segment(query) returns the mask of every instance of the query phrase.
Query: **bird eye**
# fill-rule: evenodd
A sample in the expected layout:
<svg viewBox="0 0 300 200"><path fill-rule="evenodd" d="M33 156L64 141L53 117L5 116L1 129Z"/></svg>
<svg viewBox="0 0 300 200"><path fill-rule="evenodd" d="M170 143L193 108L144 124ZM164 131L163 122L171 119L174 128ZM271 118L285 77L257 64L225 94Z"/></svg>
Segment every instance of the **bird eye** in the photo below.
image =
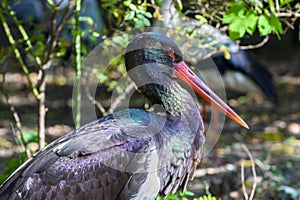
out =
<svg viewBox="0 0 300 200"><path fill-rule="evenodd" d="M169 57L173 59L173 62L175 60L175 56L174 49L171 47L167 47L166 52L169 56Z"/></svg>

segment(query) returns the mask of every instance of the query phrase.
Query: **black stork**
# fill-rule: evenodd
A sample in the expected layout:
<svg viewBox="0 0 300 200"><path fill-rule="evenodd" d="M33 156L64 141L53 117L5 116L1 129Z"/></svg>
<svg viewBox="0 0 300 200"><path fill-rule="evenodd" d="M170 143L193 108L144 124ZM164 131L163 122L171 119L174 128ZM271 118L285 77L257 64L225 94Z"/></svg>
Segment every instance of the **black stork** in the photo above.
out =
<svg viewBox="0 0 300 200"><path fill-rule="evenodd" d="M149 112L139 109L126 109L104 117L83 126L59 138L37 153L17 169L0 187L0 199L104 199L108 200L115 199L155 199L157 194L166 195L179 189L184 189L189 179L193 178L193 172L200 160L202 146L204 142L204 130L202 118L192 94L180 84L185 83L210 103L242 126L248 128L247 124L228 106L207 87L190 69L182 59L182 55L177 45L168 37L159 33L151 32L146 32L134 37L128 46L125 55L125 64L128 72L138 68L143 69L132 72L131 77L139 87L140 92L146 96L154 104L161 104L165 110L165 114ZM140 85L146 78L148 84Z"/></svg>

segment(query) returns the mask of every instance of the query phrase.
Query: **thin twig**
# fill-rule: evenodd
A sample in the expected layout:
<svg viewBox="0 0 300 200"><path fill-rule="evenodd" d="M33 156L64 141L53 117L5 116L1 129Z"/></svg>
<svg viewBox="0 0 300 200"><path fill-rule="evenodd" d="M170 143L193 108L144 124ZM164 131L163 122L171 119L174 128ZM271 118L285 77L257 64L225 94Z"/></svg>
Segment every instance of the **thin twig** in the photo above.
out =
<svg viewBox="0 0 300 200"><path fill-rule="evenodd" d="M291 12L289 13L275 13L275 16L280 18L281 17L294 17L292 16L299 18L300 17L300 13L295 12Z"/></svg>
<svg viewBox="0 0 300 200"><path fill-rule="evenodd" d="M265 45L269 40L269 35L268 35L259 43L254 45L241 46L238 48L244 50L251 49L256 49L261 47Z"/></svg>
<svg viewBox="0 0 300 200"><path fill-rule="evenodd" d="M279 2L278 0L275 0L275 4L276 12L279 12L280 9Z"/></svg>
<svg viewBox="0 0 300 200"><path fill-rule="evenodd" d="M255 162L258 167L263 171L264 171L265 176L266 176L274 182L278 182L277 183L281 182L281 178L273 174L269 171L270 167L270 165L268 164L266 164L257 159L256 158Z"/></svg>
<svg viewBox="0 0 300 200"><path fill-rule="evenodd" d="M19 151L21 153L21 152L25 150L27 158L28 159L32 156L30 151L25 140L24 141L23 132L22 134L18 127L17 126L18 130L19 131L15 131L14 126L11 122L10 127L15 138L15 140L19 147L21 146L22 150L20 148ZM21 140L21 142L17 139L20 138ZM20 134L19 134L16 132L20 132ZM22 160L21 158L20 156L20 160ZM20 155L22 155L20 154L18 154Z"/></svg>
<svg viewBox="0 0 300 200"><path fill-rule="evenodd" d="M117 97L111 105L107 113L113 113L113 112L116 108L126 96L128 94L135 88L135 85L132 81L126 88L122 94Z"/></svg>
<svg viewBox="0 0 300 200"><path fill-rule="evenodd" d="M19 144L17 138L20 138L21 140L20 144L23 150L25 150L28 159L29 158L31 157L31 153L27 146L27 144L24 139L24 134L22 130L22 126L21 121L19 115L14 106L11 102L10 96L7 91L4 87L5 79L5 74L2 74L3 77L0 86L0 88L5 98L6 102L10 109L10 111L14 119L16 125L17 131L17 133L15 130L13 125L11 125L11 129L13 133L15 136L17 144Z"/></svg>
<svg viewBox="0 0 300 200"><path fill-rule="evenodd" d="M50 24L50 30L49 41L46 49L44 53L44 57L43 61L46 62L48 61L46 60L52 59L52 53L57 43L57 38L63 27L70 18L71 18L72 14L71 14L68 16L67 16L70 10L74 5L74 2L76 1L69 1L69 3L67 7L63 9L63 10L61 13L61 19L57 25L57 23L56 19L57 19L59 11L58 8L59 4L54 7L52 7L53 11L53 12L50 18L51 23Z"/></svg>
<svg viewBox="0 0 300 200"><path fill-rule="evenodd" d="M85 90L86 94L88 98L98 109L102 114L103 116L107 115L105 108L103 107L101 103L96 100L90 93L89 87L87 86L86 85Z"/></svg>
<svg viewBox="0 0 300 200"><path fill-rule="evenodd" d="M241 176L242 188L243 194L245 198L245 200L248 200L249 197L247 193L245 184L244 171L244 161L242 161L241 164Z"/></svg>
<svg viewBox="0 0 300 200"><path fill-rule="evenodd" d="M286 25L285 29L284 29L283 33L286 34L286 32L290 29L294 30L295 28L292 21L291 23L286 19L282 19L282 20Z"/></svg>
<svg viewBox="0 0 300 200"><path fill-rule="evenodd" d="M255 163L252 155L246 146L243 143L242 147L247 154L250 159L252 168L253 179L253 183L252 188L250 195L249 200L252 200L254 197L255 192L257 184L257 176L255 167ZM248 199L249 198L245 199L248 200Z"/></svg>

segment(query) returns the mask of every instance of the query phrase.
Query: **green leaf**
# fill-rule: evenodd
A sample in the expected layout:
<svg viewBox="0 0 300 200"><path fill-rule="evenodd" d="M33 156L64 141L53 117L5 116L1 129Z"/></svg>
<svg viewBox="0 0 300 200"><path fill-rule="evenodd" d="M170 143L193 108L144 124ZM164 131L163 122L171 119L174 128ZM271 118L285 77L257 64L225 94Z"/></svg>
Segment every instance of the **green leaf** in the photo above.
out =
<svg viewBox="0 0 300 200"><path fill-rule="evenodd" d="M201 25L208 22L206 18L201 15L195 15L195 17L198 21L199 19L200 25Z"/></svg>
<svg viewBox="0 0 300 200"><path fill-rule="evenodd" d="M142 20L138 19L139 18L134 18L135 24L135 26L133 27L138 28L143 28L144 26Z"/></svg>
<svg viewBox="0 0 300 200"><path fill-rule="evenodd" d="M30 131L26 131L23 136L24 142L27 143L34 142L38 142L38 134L37 132L33 130L28 130ZM22 139L20 138L18 138L19 143L22 143Z"/></svg>
<svg viewBox="0 0 300 200"><path fill-rule="evenodd" d="M145 12L145 14L144 15L148 18L152 18L152 14L149 12Z"/></svg>
<svg viewBox="0 0 300 200"><path fill-rule="evenodd" d="M225 14L222 21L223 24L229 24L229 34L232 39L236 39L240 38L244 36L246 32L250 34L251 35L253 34L255 30L257 25L258 17L257 15L252 8L247 8L245 4L241 3L234 3Z"/></svg>
<svg viewBox="0 0 300 200"><path fill-rule="evenodd" d="M175 2L174 6L178 11L182 11L183 6L182 5L182 1L180 0L175 0Z"/></svg>
<svg viewBox="0 0 300 200"><path fill-rule="evenodd" d="M222 23L225 24L229 24L236 18L236 14L231 13L229 14L225 14L222 20Z"/></svg>
<svg viewBox="0 0 300 200"><path fill-rule="evenodd" d="M269 15L265 14L261 15L258 20L258 27L260 34L264 36L269 34L274 33L276 34L278 38L280 38L280 34L284 33L283 32L282 25L278 18L273 13L268 16Z"/></svg>
<svg viewBox="0 0 300 200"><path fill-rule="evenodd" d="M244 4L238 3L234 4L233 4L225 14L224 14L222 22L224 24L229 24L235 20L236 18L241 16L245 12L245 8Z"/></svg>
<svg viewBox="0 0 300 200"><path fill-rule="evenodd" d="M163 1L164 0L157 0L155 1L158 6L161 7L162 7Z"/></svg>
<svg viewBox="0 0 300 200"><path fill-rule="evenodd" d="M131 3L133 1L131 0L126 0L126 2L125 0L123 4L128 7Z"/></svg>
<svg viewBox="0 0 300 200"><path fill-rule="evenodd" d="M130 3L128 7L132 10L134 11L138 10L136 6L135 5L131 3L131 5Z"/></svg>
<svg viewBox="0 0 300 200"><path fill-rule="evenodd" d="M26 152L21 152L19 158L12 158L6 161L5 160L3 164L5 169L6 168L8 169L4 172L6 173L2 175L0 175L0 184L10 175L27 159L28 159L27 156Z"/></svg>
<svg viewBox="0 0 300 200"><path fill-rule="evenodd" d="M121 36L116 36L112 38L112 41L117 44L118 44L122 47L126 46L127 44L126 38L125 38Z"/></svg>
<svg viewBox="0 0 300 200"><path fill-rule="evenodd" d="M146 17L145 16L141 14L138 14L136 15L138 19L142 19Z"/></svg>
<svg viewBox="0 0 300 200"><path fill-rule="evenodd" d="M245 96L241 96L237 99L239 103L244 104L247 102L247 97Z"/></svg>
<svg viewBox="0 0 300 200"><path fill-rule="evenodd" d="M144 18L142 20L144 25L146 26L150 26L151 24L149 20L150 19Z"/></svg>
<svg viewBox="0 0 300 200"><path fill-rule="evenodd" d="M125 21L128 21L133 19L135 15L135 11L131 10L132 11L127 12L124 18Z"/></svg>
<svg viewBox="0 0 300 200"><path fill-rule="evenodd" d="M258 19L258 29L260 33L260 35L264 36L270 34L272 32L272 28L269 23L269 20L266 14L262 14L264 15L260 15Z"/></svg>
<svg viewBox="0 0 300 200"><path fill-rule="evenodd" d="M280 36L278 35L283 33L282 25L279 20L275 15L275 14L272 13L270 17L270 21L269 22L272 27L272 32L274 32L277 36L278 37Z"/></svg>
<svg viewBox="0 0 300 200"><path fill-rule="evenodd" d="M292 145L293 143L294 142L298 139L294 136L291 136L285 140L283 144L286 145Z"/></svg>
<svg viewBox="0 0 300 200"><path fill-rule="evenodd" d="M243 20L237 18L234 22L229 25L229 34L230 36L233 40L243 37L246 31L246 28L245 28Z"/></svg>
<svg viewBox="0 0 300 200"><path fill-rule="evenodd" d="M136 15L139 20L138 19L139 25L140 27L149 26L151 25L150 21L143 15L142 14L138 14Z"/></svg>
<svg viewBox="0 0 300 200"><path fill-rule="evenodd" d="M241 10L245 9L245 4L241 2L236 2L238 3L233 4L226 13L230 14L231 13L237 13Z"/></svg>
<svg viewBox="0 0 300 200"><path fill-rule="evenodd" d="M193 199L195 200L216 200L218 199L214 196L209 195L205 195L198 198Z"/></svg>
<svg viewBox="0 0 300 200"><path fill-rule="evenodd" d="M35 45L35 48L34 55L38 56L42 55L45 51L46 47L45 43L42 41L37 41Z"/></svg>
<svg viewBox="0 0 300 200"><path fill-rule="evenodd" d="M295 1L293 0L280 0L280 6L283 6L289 3Z"/></svg>
<svg viewBox="0 0 300 200"><path fill-rule="evenodd" d="M84 22L90 25L93 25L95 23L92 17L82 16L80 16L79 19L80 22Z"/></svg>
<svg viewBox="0 0 300 200"><path fill-rule="evenodd" d="M237 16L240 18L244 18L245 16L245 9L242 9L237 12Z"/></svg>
<svg viewBox="0 0 300 200"><path fill-rule="evenodd" d="M183 192L183 195L190 196L194 196L195 194L193 192L186 190Z"/></svg>
<svg viewBox="0 0 300 200"><path fill-rule="evenodd" d="M254 12L255 11L249 10L246 14L245 23L246 27L246 31L251 35L253 34L255 30L257 25L258 17Z"/></svg>

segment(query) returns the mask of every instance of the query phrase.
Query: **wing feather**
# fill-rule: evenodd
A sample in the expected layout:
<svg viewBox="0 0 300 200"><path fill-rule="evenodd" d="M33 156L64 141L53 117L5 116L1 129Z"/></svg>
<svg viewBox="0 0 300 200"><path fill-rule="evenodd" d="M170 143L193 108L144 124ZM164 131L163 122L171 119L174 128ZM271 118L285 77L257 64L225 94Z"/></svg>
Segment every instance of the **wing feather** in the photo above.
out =
<svg viewBox="0 0 300 200"><path fill-rule="evenodd" d="M7 199L15 199L28 198L33 199L48 198L65 199L68 197L75 199L85 199L89 197L96 197L92 199L115 199L127 183L131 175L126 171L136 152L148 152L150 148L155 149L155 145L152 141L153 136L145 126L145 119L133 116L130 121L121 118L125 113L119 113L117 117L120 119L116 121L115 116L105 117L90 123L64 136L50 144L45 148L37 153L14 172L0 187L0 197ZM128 127L134 128L136 132L134 136L130 135L129 131L124 129ZM138 111L137 114L146 115L144 111ZM140 131L142 137L136 137ZM146 163L151 161L145 159ZM128 191L132 193L137 191Z"/></svg>
<svg viewBox="0 0 300 200"><path fill-rule="evenodd" d="M7 199L90 199L129 199L149 197L154 198L157 192L166 195L180 188L184 189L193 172L195 166L199 159L203 141L195 134L190 134L191 138L187 140L174 136L176 130L168 126L168 122L164 127L159 124L166 122L158 115L149 113L145 111L131 109L122 111L97 120L69 133L55 141L37 153L16 170L0 187L0 199ZM151 117L153 125L163 128L157 132L156 127L149 127ZM128 119L128 112L131 117Z"/></svg>

